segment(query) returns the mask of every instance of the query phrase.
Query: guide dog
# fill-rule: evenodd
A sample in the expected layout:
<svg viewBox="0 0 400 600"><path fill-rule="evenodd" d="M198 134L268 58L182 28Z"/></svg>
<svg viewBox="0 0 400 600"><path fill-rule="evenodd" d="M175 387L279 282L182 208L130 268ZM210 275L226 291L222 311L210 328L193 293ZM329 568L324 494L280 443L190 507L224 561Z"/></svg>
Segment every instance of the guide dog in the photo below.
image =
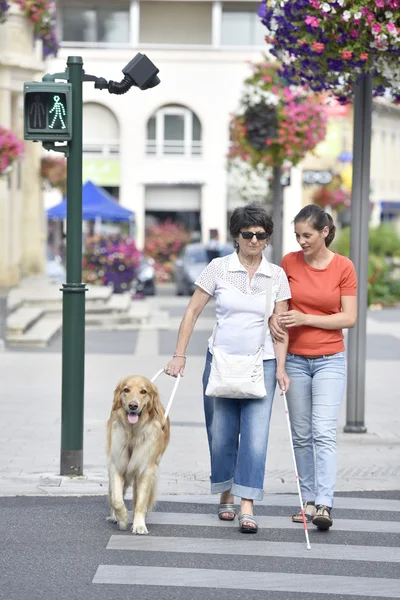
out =
<svg viewBox="0 0 400 600"><path fill-rule="evenodd" d="M109 482L109 501L111 513L108 520L118 524L120 530L126 530L128 523L128 513L124 500L125 493L128 487L133 484L133 509L134 513L132 534L147 534L146 519L147 512L151 509L155 502L158 467L160 461L168 445L170 437L170 420L165 418L157 387L146 377L138 376L128 376L120 381L115 390L110 417L107 423L107 447Z"/></svg>

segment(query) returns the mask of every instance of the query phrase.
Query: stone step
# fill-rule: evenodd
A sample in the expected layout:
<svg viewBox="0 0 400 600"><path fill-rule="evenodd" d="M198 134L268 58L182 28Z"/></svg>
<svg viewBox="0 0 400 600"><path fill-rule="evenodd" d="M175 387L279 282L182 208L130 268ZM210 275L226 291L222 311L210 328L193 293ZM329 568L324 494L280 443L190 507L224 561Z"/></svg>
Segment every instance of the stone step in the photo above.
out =
<svg viewBox="0 0 400 600"><path fill-rule="evenodd" d="M46 347L51 341L60 331L62 327L62 321L61 317L43 317L23 334L16 334L8 335L7 340L8 347L24 347L28 348L35 347Z"/></svg>
<svg viewBox="0 0 400 600"><path fill-rule="evenodd" d="M23 306L18 308L9 315L7 319L7 335L20 335L24 333L28 328L34 325L43 314L43 309L36 307L27 307Z"/></svg>
<svg viewBox="0 0 400 600"><path fill-rule="evenodd" d="M121 294L112 294L108 301L104 303L93 304L91 305L87 303L86 309L86 313L95 314L125 313L129 311L132 302L130 293L125 293Z"/></svg>
<svg viewBox="0 0 400 600"><path fill-rule="evenodd" d="M86 310L86 325L97 326L107 326L121 324L136 324L143 325L148 323L153 313L150 306L145 302L132 302L128 310L122 311L109 311L108 313L104 311L98 311Z"/></svg>
<svg viewBox="0 0 400 600"><path fill-rule="evenodd" d="M10 293L9 302L15 303L19 301L26 306L40 306L48 310L61 310L63 294L60 285L54 285L44 284L41 286L37 285L33 286L23 286L13 289ZM86 305L88 306L107 303L113 294L112 288L107 286L95 286L87 284L86 286L87 290L85 294Z"/></svg>

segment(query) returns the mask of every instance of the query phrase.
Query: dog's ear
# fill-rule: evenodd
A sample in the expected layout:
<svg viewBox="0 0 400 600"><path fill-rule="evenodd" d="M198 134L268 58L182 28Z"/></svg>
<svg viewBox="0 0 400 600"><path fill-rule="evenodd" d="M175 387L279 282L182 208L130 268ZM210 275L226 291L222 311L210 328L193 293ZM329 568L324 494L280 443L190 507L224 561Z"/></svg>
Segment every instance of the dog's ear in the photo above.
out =
<svg viewBox="0 0 400 600"><path fill-rule="evenodd" d="M153 382L149 382L149 395L151 399L149 410L149 414L151 417L153 413L162 416L164 411L161 403L158 389Z"/></svg>
<svg viewBox="0 0 400 600"><path fill-rule="evenodd" d="M117 385L114 391L112 410L112 411L117 410L121 407L121 394L125 386L125 379L122 379Z"/></svg>

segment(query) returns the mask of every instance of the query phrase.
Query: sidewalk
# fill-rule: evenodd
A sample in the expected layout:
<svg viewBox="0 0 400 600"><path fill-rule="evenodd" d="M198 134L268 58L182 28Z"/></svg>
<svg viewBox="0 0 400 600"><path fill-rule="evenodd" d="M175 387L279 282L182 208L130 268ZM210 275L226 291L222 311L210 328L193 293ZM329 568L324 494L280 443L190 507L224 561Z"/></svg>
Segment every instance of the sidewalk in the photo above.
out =
<svg viewBox="0 0 400 600"><path fill-rule="evenodd" d="M142 330L139 334L136 355L90 354L86 356L84 450L84 478L72 479L59 477L61 390L61 353L22 353L7 351L0 354L0 422L2 426L0 441L0 495L42 495L107 494L105 446L105 424L109 414L115 383L128 373L140 373L151 377L166 363L169 357L157 355L158 331ZM400 489L400 424L398 378L400 356L393 355L392 360L367 360L366 417L367 435L342 434L345 418L345 401L342 406L338 437L339 461L337 491ZM204 361L203 357L191 356L171 411L171 442L162 460L159 487L159 495L209 495L209 461L202 407L201 377ZM281 399L276 395L271 427L265 487L266 493L296 493L296 488L286 422ZM379 316L369 321L369 329L374 333L386 333L400 340L400 323L386 322ZM158 382L164 404L168 400L173 381L161 376Z"/></svg>

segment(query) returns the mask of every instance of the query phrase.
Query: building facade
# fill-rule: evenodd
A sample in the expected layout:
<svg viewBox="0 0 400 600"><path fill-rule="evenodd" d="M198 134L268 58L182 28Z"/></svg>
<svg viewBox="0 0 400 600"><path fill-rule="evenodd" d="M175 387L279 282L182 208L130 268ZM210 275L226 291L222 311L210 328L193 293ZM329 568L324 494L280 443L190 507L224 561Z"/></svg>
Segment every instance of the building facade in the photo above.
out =
<svg viewBox="0 0 400 600"><path fill-rule="evenodd" d="M112 0L59 0L57 4L58 32L63 44L58 56L49 66L51 72L63 71L68 55L83 56L85 72L117 81L122 79L121 69L139 52L146 54L160 70L161 85L146 91L132 89L125 95L117 96L95 89L93 83L84 83L84 143L83 178L106 188L125 206L135 212L138 246L143 247L146 223L170 218L183 224L206 241L211 229L218 229L222 241L226 239L228 216L240 200L229 188L226 166L226 158L229 146L229 116L237 108L243 80L250 72L247 62L259 60L266 51L265 31L257 15L258 2L210 0ZM303 166L292 170L291 185L285 191L285 252L293 247L293 239L289 234L293 217L310 196L310 187L303 184L302 169L333 169L338 164L336 152L351 151L351 113L333 120L332 139L318 157L309 156ZM391 193L381 186L382 172L373 164L373 199L377 202L397 202L400 198L400 182L394 172ZM400 158L400 132L396 132L395 142L389 137L395 156ZM399 129L399 114L395 108L390 117L392 132ZM383 139L374 135L373 159L383 154L376 149Z"/></svg>
<svg viewBox="0 0 400 600"><path fill-rule="evenodd" d="M11 173L0 178L0 286L9 287L18 283L22 276L43 271L45 263L45 222L40 173L40 163L41 149L37 143L25 142L24 160L16 163ZM12 3L9 9L6 22L0 25L0 124L15 133L19 138L23 140L23 82L40 79L44 68L41 43L35 42L32 28L18 7Z"/></svg>

